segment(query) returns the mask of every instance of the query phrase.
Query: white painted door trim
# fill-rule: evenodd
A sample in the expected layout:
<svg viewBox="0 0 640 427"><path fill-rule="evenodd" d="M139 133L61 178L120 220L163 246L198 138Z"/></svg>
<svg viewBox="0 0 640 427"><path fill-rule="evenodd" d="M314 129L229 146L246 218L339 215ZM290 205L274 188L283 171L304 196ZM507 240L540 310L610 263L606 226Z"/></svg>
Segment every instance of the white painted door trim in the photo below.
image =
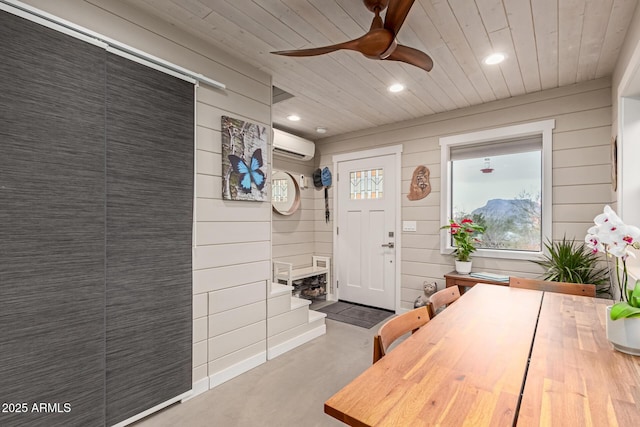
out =
<svg viewBox="0 0 640 427"><path fill-rule="evenodd" d="M401 145L387 146L373 149L334 155L332 156L333 170L337 172L339 162L389 155L395 155L396 177L396 189L397 199L395 205L396 266L395 289L395 312L398 313L402 310L400 306L401 282L402 249L401 230L402 185L402 156L403 146ZM333 225L333 254L334 270L336 272L341 259L338 253L337 235L338 215L338 205L337 184L333 188L334 192L333 197L333 210L334 214ZM329 299L338 299L338 288L334 287L336 294Z"/></svg>

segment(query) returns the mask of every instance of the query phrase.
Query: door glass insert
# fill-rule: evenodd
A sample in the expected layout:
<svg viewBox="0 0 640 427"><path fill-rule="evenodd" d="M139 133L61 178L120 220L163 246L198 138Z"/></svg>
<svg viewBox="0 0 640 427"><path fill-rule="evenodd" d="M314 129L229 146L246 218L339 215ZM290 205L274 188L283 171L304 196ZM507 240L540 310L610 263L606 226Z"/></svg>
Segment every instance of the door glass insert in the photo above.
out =
<svg viewBox="0 0 640 427"><path fill-rule="evenodd" d="M350 172L350 199L380 199L383 197L384 183L384 178L383 169L372 169L368 170L354 171Z"/></svg>

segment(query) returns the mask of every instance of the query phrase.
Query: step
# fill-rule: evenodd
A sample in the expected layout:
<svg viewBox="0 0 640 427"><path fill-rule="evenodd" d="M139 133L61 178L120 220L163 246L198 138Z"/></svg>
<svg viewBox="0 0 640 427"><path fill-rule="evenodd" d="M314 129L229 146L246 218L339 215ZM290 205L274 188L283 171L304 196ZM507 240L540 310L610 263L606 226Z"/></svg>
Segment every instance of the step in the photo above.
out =
<svg viewBox="0 0 640 427"><path fill-rule="evenodd" d="M267 330L267 336L270 337L304 324L308 324L308 304L300 305L296 308L293 308L289 311L269 318Z"/></svg>
<svg viewBox="0 0 640 427"><path fill-rule="evenodd" d="M308 321L310 324L319 320L327 317L327 314L325 313L313 310L309 310L309 319Z"/></svg>
<svg viewBox="0 0 640 427"><path fill-rule="evenodd" d="M324 320L327 314L310 310L308 316L309 322L295 327L268 338L268 343L267 358L270 360L282 354L325 334L327 329Z"/></svg>
<svg viewBox="0 0 640 427"><path fill-rule="evenodd" d="M267 314L269 318L291 311L292 306L291 295L289 291L288 293L270 297L267 301Z"/></svg>
<svg viewBox="0 0 640 427"><path fill-rule="evenodd" d="M269 297L276 297L285 294L290 294L294 290L293 286L286 285L274 282L272 282L271 287L270 293Z"/></svg>
<svg viewBox="0 0 640 427"><path fill-rule="evenodd" d="M291 309L293 310L301 307L308 306L311 304L311 300L295 297L291 297Z"/></svg>

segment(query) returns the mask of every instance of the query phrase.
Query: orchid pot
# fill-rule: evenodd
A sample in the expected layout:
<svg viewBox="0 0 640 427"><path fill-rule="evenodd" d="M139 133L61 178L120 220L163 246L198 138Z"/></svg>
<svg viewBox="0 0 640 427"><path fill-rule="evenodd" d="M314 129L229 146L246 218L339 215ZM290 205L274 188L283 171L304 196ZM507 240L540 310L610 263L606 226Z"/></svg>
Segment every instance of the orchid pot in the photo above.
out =
<svg viewBox="0 0 640 427"><path fill-rule="evenodd" d="M607 308L607 337L616 350L633 355L640 356L640 280L637 280L632 290L627 290L627 301L621 301Z"/></svg>
<svg viewBox="0 0 640 427"><path fill-rule="evenodd" d="M621 352L637 356L640 356L640 318L623 318L615 320L611 320L611 311L613 307L609 306L607 309L607 317L606 328L607 338L611 343L615 349Z"/></svg>

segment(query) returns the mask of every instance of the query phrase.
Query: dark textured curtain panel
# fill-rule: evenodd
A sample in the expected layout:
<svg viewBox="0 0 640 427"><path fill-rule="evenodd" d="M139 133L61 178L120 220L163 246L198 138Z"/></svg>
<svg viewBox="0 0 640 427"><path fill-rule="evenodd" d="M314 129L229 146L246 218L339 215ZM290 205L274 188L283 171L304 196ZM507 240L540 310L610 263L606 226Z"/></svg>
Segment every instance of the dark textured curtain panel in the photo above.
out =
<svg viewBox="0 0 640 427"><path fill-rule="evenodd" d="M0 10L0 405L0 426L98 426L104 424L105 314L105 147L104 50Z"/></svg>
<svg viewBox="0 0 640 427"><path fill-rule="evenodd" d="M191 389L192 313L192 266L191 262L194 141L194 85L114 55L107 55L107 355L107 425L117 423Z"/></svg>

